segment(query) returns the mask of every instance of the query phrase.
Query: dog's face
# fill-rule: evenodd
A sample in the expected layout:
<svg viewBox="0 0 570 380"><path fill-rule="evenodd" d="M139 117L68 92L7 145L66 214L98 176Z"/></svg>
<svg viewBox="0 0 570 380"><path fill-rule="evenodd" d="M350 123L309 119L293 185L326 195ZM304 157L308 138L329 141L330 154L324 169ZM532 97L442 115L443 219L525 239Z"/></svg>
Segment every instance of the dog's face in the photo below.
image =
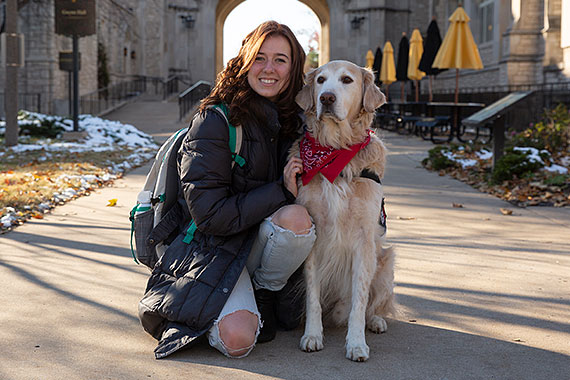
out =
<svg viewBox="0 0 570 380"><path fill-rule="evenodd" d="M360 114L361 110L372 113L385 102L385 97L374 83L374 76L371 70L360 67L348 61L332 61L306 74L307 83L297 96L296 100L306 113L313 113L319 120L330 118L338 122L348 120L350 122Z"/></svg>

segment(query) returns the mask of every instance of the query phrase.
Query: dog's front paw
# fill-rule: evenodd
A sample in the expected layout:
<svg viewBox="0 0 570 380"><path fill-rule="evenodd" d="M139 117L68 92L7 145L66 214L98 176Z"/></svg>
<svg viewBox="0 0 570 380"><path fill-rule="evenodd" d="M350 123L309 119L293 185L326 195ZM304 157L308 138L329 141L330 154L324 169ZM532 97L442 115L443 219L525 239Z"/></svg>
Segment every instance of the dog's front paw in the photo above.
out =
<svg viewBox="0 0 570 380"><path fill-rule="evenodd" d="M368 360L369 356L369 348L366 343L354 344L346 343L346 357L353 361L362 362Z"/></svg>
<svg viewBox="0 0 570 380"><path fill-rule="evenodd" d="M300 349L306 352L313 352L321 350L324 348L322 335L308 335L306 334L302 336L300 343Z"/></svg>
<svg viewBox="0 0 570 380"><path fill-rule="evenodd" d="M385 320L381 317L377 315L375 315L368 321L367 325L368 329L373 332L379 334L379 333L383 333L387 331L387 324Z"/></svg>

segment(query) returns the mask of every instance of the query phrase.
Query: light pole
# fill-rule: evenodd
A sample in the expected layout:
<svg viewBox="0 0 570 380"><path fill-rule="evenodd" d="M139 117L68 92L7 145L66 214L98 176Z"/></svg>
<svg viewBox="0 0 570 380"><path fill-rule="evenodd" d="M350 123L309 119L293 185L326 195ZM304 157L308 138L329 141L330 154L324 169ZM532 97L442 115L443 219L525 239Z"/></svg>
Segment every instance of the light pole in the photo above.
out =
<svg viewBox="0 0 570 380"><path fill-rule="evenodd" d="M5 85L4 104L6 115L5 144L8 147L18 145L18 135L19 129L17 120L18 104L18 68L20 64L20 52L19 35L17 34L18 8L17 0L7 0L6 7L6 18L5 22L6 44L6 74Z"/></svg>

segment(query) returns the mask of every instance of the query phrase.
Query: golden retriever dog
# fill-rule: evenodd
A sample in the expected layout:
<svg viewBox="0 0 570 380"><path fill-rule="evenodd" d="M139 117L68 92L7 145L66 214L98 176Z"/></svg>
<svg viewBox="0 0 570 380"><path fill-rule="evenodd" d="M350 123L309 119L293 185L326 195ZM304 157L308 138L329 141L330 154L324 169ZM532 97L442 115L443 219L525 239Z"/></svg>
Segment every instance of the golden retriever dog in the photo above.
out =
<svg viewBox="0 0 570 380"><path fill-rule="evenodd" d="M366 327L376 333L386 332L387 324L383 316L394 312L393 275L394 255L392 248L383 248L385 241L385 215L383 211L383 190L380 180L385 172L386 150L383 143L370 129L376 108L385 103L385 97L375 84L373 72L346 61L333 61L307 73L307 83L295 99L305 112L307 125L306 133L291 150L290 156L300 155L303 160L303 175L299 182L299 192L296 202L307 208L316 226L317 240L305 263L306 309L306 326L299 345L302 350L309 352L323 350L323 312L339 325L348 325L346 340L346 357L354 361L366 361L369 357L369 349L365 339ZM323 151L336 157L318 170L314 169ZM353 155L342 155L351 150Z"/></svg>

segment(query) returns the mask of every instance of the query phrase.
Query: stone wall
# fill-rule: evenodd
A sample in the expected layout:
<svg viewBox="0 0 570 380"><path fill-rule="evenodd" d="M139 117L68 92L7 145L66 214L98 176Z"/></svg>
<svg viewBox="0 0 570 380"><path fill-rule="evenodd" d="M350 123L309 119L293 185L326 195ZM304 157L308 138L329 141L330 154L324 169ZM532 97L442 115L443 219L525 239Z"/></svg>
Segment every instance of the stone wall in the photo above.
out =
<svg viewBox="0 0 570 380"><path fill-rule="evenodd" d="M133 75L144 75L165 79L171 74L182 75L189 83L201 80L214 81L216 74L216 29L221 27L216 17L218 6L222 0L120 0L97 0L97 35L79 39L82 56L80 93L85 94L97 90L97 46L100 42L106 49L111 84L128 79ZM563 0L494 0L495 28L493 41L478 46L485 68L480 71L461 70L460 84L461 88L491 85L568 81L570 69L562 64L570 61L570 48L561 49L560 19ZM330 59L347 59L364 66L366 52L391 41L396 51L403 32L410 36L413 29L418 27L424 37L432 16L436 17L443 37L448 27L448 18L457 6L459 0L327 0L321 3L315 0L315 4L330 12L329 24ZM19 21L21 31L26 36L26 66L19 71L20 93L42 93L42 110L49 112L67 112L68 75L58 69L58 51L71 50L71 38L54 35L54 0L35 0L27 3L20 12ZM436 88L442 90L455 88L455 72L449 71L439 75L435 82ZM476 0L464 0L464 4L476 29L478 4ZM520 3L521 17L513 20L511 4ZM187 28L181 17L189 15L193 17L195 24L193 28ZM351 23L354 18L363 18L358 28L352 28ZM0 88L4 80L4 71L0 70ZM239 3L224 1L224 5ZM423 84L421 90L427 90L427 84ZM545 15L549 25L544 25Z"/></svg>
<svg viewBox="0 0 570 380"><path fill-rule="evenodd" d="M140 72L138 63L140 59L141 52L139 48L140 35L136 8L139 3L145 3L145 1L125 0L119 2L107 0L101 0L97 2L97 42L102 45L107 57L107 68L110 79L110 84L120 82L126 79L131 75L136 75Z"/></svg>

